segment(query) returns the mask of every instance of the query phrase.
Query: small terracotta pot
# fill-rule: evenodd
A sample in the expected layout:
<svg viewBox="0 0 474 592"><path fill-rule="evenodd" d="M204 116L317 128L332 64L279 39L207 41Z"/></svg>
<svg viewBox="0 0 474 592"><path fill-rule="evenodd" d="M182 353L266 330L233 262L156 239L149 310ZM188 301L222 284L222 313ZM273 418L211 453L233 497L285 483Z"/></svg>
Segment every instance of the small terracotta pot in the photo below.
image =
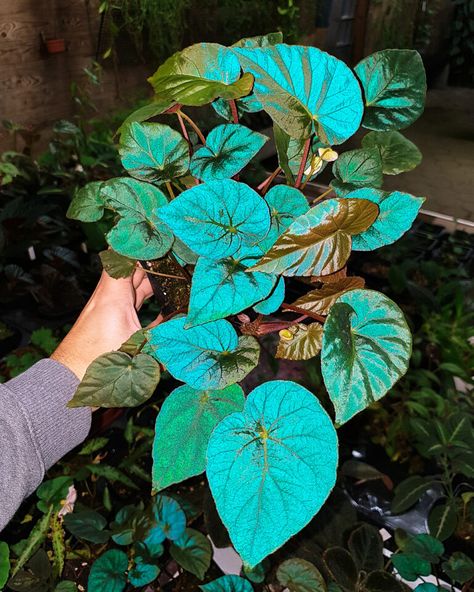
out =
<svg viewBox="0 0 474 592"><path fill-rule="evenodd" d="M49 54L52 54L65 52L66 48L65 40L63 39L48 39L50 40L46 40L46 47Z"/></svg>

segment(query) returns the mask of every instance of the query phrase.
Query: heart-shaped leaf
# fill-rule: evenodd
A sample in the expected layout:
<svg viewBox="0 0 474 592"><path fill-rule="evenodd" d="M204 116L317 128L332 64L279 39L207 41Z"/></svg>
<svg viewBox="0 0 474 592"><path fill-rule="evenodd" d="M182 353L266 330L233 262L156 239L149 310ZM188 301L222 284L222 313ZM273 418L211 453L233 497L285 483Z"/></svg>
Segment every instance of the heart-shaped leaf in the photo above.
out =
<svg viewBox="0 0 474 592"><path fill-rule="evenodd" d="M356 200L330 199L317 205L304 214L295 219L288 228L278 239L273 246L252 269L272 273L281 274L287 276L308 276L332 273L342 268L349 257L351 249L351 236L363 232L373 223L378 214L378 208L368 200L360 207Z"/></svg>
<svg viewBox="0 0 474 592"><path fill-rule="evenodd" d="M379 207L379 213L373 224L365 231L353 237L352 246L353 250L366 251L375 249L395 242L406 232L410 229L425 199L397 191L388 192L367 188L354 191L345 196L349 199L363 199L371 201Z"/></svg>
<svg viewBox="0 0 474 592"><path fill-rule="evenodd" d="M238 337L232 325L226 320L213 321L201 326L184 329L187 324L187 317L180 317L161 324L151 329L149 345L152 353L167 369L174 377L185 382L195 389L222 389L229 385L240 381L257 365L259 356L259 344L253 337L247 336Z"/></svg>
<svg viewBox="0 0 474 592"><path fill-rule="evenodd" d="M324 579L318 569L311 562L301 559L289 559L280 564L277 571L277 578L280 584L291 592L326 592L326 585Z"/></svg>
<svg viewBox="0 0 474 592"><path fill-rule="evenodd" d="M155 436L153 447L153 489L158 491L204 471L206 466L206 453L209 437L216 425L227 415L233 412L242 410L245 400L242 389L237 385L231 385L222 390L197 391L185 385L174 390L165 400L156 421Z"/></svg>
<svg viewBox="0 0 474 592"><path fill-rule="evenodd" d="M182 567L187 571L192 573L197 577L202 580L210 566L212 555L212 548L208 538L198 531L191 528L187 528L182 536L171 544L170 549L171 557Z"/></svg>
<svg viewBox="0 0 474 592"><path fill-rule="evenodd" d="M253 592L253 588L249 581L235 575L225 575L207 584L198 586L205 592Z"/></svg>
<svg viewBox="0 0 474 592"><path fill-rule="evenodd" d="M347 550L340 547L331 547L324 552L323 558L326 568L331 576L344 592L355 592L358 578L358 573L357 568L350 554Z"/></svg>
<svg viewBox="0 0 474 592"><path fill-rule="evenodd" d="M249 72L255 77L254 93L272 119L289 135L296 138L305 138L314 133L324 142L331 145L341 143L353 135L360 125L363 111L363 104L359 86L355 77L349 68L341 61L316 48L282 44L270 47L260 48L238 48L233 51L238 55L244 71Z"/></svg>
<svg viewBox="0 0 474 592"><path fill-rule="evenodd" d="M357 289L344 293L332 307L327 318L324 329L321 363L323 376L325 384L336 411L336 421L341 425L375 401L383 397L387 392L406 371L411 354L412 339L411 334L403 314L396 304L383 294L370 290Z"/></svg>
<svg viewBox="0 0 474 592"><path fill-rule="evenodd" d="M315 313L324 315L327 314L334 302L344 293L354 289L363 288L365 284L363 278L356 277L346 277L332 283L324 284L321 288L313 290L301 297L293 303L293 306Z"/></svg>
<svg viewBox="0 0 474 592"><path fill-rule="evenodd" d="M205 181L209 181L230 178L239 172L259 151L269 138L240 124L224 124L216 127L209 133L206 139L206 145L195 152L191 161L191 171L194 176Z"/></svg>
<svg viewBox="0 0 474 592"><path fill-rule="evenodd" d="M249 75L240 77L240 66L236 57L230 49L215 43L198 43L176 53L165 61L148 80L153 87L157 96L162 100L168 100L191 106L200 106L210 102L219 97L226 99L235 99L249 94L253 85L253 77Z"/></svg>
<svg viewBox="0 0 474 592"><path fill-rule="evenodd" d="M128 560L127 555L122 551L114 549L107 551L96 560L92 566L88 580L88 591L93 592L123 592L127 582L126 572L128 568Z"/></svg>
<svg viewBox="0 0 474 592"><path fill-rule="evenodd" d="M167 539L174 541L179 539L184 535L186 526L186 515L177 501L168 496L162 495L158 495L155 499L153 506L154 523L143 542L152 548L156 545L161 543Z"/></svg>
<svg viewBox="0 0 474 592"><path fill-rule="evenodd" d="M64 524L67 530L77 538L83 540L97 544L102 544L108 541L111 533L104 528L107 526L107 520L100 514L93 510L82 510L82 511L70 513L64 516Z"/></svg>
<svg viewBox="0 0 474 592"><path fill-rule="evenodd" d="M280 307L284 300L285 296L285 285L284 278L280 277L272 291L268 297L255 305L254 305L253 309L260 314L268 315L276 311Z"/></svg>
<svg viewBox="0 0 474 592"><path fill-rule="evenodd" d="M235 547L245 563L253 567L307 524L323 504L335 483L337 462L337 436L330 419L314 395L296 383L285 381L270 381L259 386L249 394L243 413L233 413L220 422L211 435L207 452L207 476L217 508Z"/></svg>
<svg viewBox="0 0 474 592"><path fill-rule="evenodd" d="M348 548L356 565L359 572L364 571L368 573L375 570L382 570L384 565L383 546L383 542L378 530L374 527L368 524L362 524L351 533L348 543Z"/></svg>
<svg viewBox="0 0 474 592"><path fill-rule="evenodd" d="M474 577L474 561L465 554L459 551L456 551L450 556L448 560L443 562L443 571L454 581L464 584Z"/></svg>
<svg viewBox="0 0 474 592"><path fill-rule="evenodd" d="M379 132L374 131L367 134L362 140L362 146L366 149L378 149L382 163L382 170L384 174L394 175L411 170L418 166L422 160L422 155L416 145L397 131Z"/></svg>
<svg viewBox="0 0 474 592"><path fill-rule="evenodd" d="M68 493L69 488L73 483L73 479L68 476L60 476L53 479L46 480L40 485L36 491L36 494L39 499L37 506L40 511L47 513L51 505L53 505L55 511L59 511L61 507L61 501L65 499Z"/></svg>
<svg viewBox="0 0 474 592"><path fill-rule="evenodd" d="M149 355L140 353L133 357L123 352L111 352L95 359L89 366L83 379L79 385L73 397L68 403L68 407L80 407L84 406L99 407L132 407L140 405L152 396L160 379L160 368L156 361Z"/></svg>
<svg viewBox="0 0 474 592"><path fill-rule="evenodd" d="M122 132L119 151L123 165L130 175L140 180L158 184L163 183L184 175L189 170L189 147L187 142L181 134L167 125L156 123L145 123L131 122Z"/></svg>
<svg viewBox="0 0 474 592"><path fill-rule="evenodd" d="M134 564L134 566L129 572L128 577L128 581L134 586L138 588L146 585L154 581L158 577L160 570L156 565L144 563L139 561Z"/></svg>
<svg viewBox="0 0 474 592"><path fill-rule="evenodd" d="M101 190L103 185L103 181L95 181L88 184L76 191L66 214L68 218L79 220L83 222L92 222L100 220L104 213L105 204L104 199L101 194Z"/></svg>
<svg viewBox="0 0 474 592"><path fill-rule="evenodd" d="M137 260L122 256L111 249L108 250L100 252L99 254L103 268L109 276L115 279L128 277L131 276L136 268Z"/></svg>
<svg viewBox="0 0 474 592"><path fill-rule="evenodd" d="M265 200L247 185L226 179L199 185L185 191L170 203L159 210L159 215L173 231L187 246L200 255L215 260L235 255L241 257L250 256L255 252L255 247L268 233L270 226L270 212Z"/></svg>
<svg viewBox="0 0 474 592"><path fill-rule="evenodd" d="M282 358L292 360L306 360L315 356L320 352L322 343L323 329L322 325L318 323L312 323L308 325L301 323L297 323L280 332L280 339L275 356L277 358Z"/></svg>
<svg viewBox="0 0 474 592"><path fill-rule="evenodd" d="M378 150L357 149L343 153L335 162L333 166L333 173L336 177L331 183L331 185L338 196L342 196L361 187L370 187L379 188L382 186L383 178L381 157Z"/></svg>
<svg viewBox="0 0 474 592"><path fill-rule="evenodd" d="M188 317L188 327L227 317L232 314L236 314L268 296L276 282L276 276L256 271L247 271L247 267L244 263L232 257L218 261L214 261L202 257L198 261L194 271L191 290Z"/></svg>
<svg viewBox="0 0 474 592"><path fill-rule="evenodd" d="M443 554L444 552L444 546L442 542L435 538L427 534L422 533L409 538L403 550L409 554L415 554L432 563L437 563Z"/></svg>
<svg viewBox="0 0 474 592"><path fill-rule="evenodd" d="M355 67L355 71L362 85L364 91L366 108L362 124L366 128L379 131L403 129L412 124L423 113L426 93L426 75L420 54L416 50L400 49L387 49L373 54L364 59Z"/></svg>
<svg viewBox="0 0 474 592"><path fill-rule="evenodd" d="M407 580L412 581L416 580L419 576L429 576L431 573L431 566L429 562L417 555L402 553L394 554L391 558L393 565L401 577Z"/></svg>

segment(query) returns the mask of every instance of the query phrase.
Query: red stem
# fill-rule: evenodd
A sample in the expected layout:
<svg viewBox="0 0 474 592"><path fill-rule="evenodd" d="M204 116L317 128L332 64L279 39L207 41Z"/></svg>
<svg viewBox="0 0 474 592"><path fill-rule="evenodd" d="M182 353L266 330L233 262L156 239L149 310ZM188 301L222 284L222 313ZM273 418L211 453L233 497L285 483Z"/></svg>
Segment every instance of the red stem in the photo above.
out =
<svg viewBox="0 0 474 592"><path fill-rule="evenodd" d="M193 150L192 144L189 137L185 124L180 112L176 112L177 115L183 135L184 137L188 143L189 147L189 153L191 157Z"/></svg>
<svg viewBox="0 0 474 592"><path fill-rule="evenodd" d="M291 305L292 304L283 303L280 308L290 311L298 313L314 319L322 323L324 323L326 319L326 318L316 313Z"/></svg>
<svg viewBox="0 0 474 592"><path fill-rule="evenodd" d="M311 142L311 135L306 141L304 147L302 159L300 165L298 172L297 178L295 184L295 188L299 188L300 187L304 171L310 148Z"/></svg>
<svg viewBox="0 0 474 592"><path fill-rule="evenodd" d="M281 171L282 170L280 166L275 169L275 171L257 187L257 190L262 191L262 195L263 197L269 188L272 182Z"/></svg>
<svg viewBox="0 0 474 592"><path fill-rule="evenodd" d="M237 107L235 99L230 99L229 102L232 114L233 120L234 123L238 123L239 120Z"/></svg>

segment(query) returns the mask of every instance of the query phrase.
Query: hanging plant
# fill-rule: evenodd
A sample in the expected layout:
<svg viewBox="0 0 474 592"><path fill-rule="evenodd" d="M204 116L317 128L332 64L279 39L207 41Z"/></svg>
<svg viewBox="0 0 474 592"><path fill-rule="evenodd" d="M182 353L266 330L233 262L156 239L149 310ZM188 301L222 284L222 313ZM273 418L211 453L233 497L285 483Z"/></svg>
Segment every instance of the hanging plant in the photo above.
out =
<svg viewBox="0 0 474 592"><path fill-rule="evenodd" d="M229 48L215 44L199 43L173 55L149 78L157 96L151 104L131 115L121 127L120 155L128 176L88 185L76 194L68 215L84 222L98 221L109 210L116 222L106 237L111 248L102 258L109 272L118 277L131 274L140 260L156 269L173 268L167 279L189 287L180 293L180 304L167 311L167 319L156 327L139 331L117 352L105 354L92 363L69 406L133 407L152 397L164 368L182 384L167 397L157 417L153 456L153 488L155 492L205 471L220 516L238 552L248 567L255 566L306 525L321 508L335 484L338 459L337 428L383 396L406 371L411 353L411 334L400 308L385 295L365 288L363 278L347 276L346 266L352 250L373 250L396 241L410 228L424 199L406 193L383 190L383 174L398 174L419 164L419 151L399 133L421 115L427 86L420 56L412 50L385 50L368 57L353 69L317 48L283 44L278 34L241 40ZM324 381L335 410L335 425L314 394L293 381L267 381L246 394L239 384L259 363L261 335L275 331L281 334L276 356L293 360L310 359L320 354ZM240 113L264 110L273 120L280 167L255 189L240 181L239 174L269 139L239 123ZM185 108L210 104L226 121L204 136ZM310 205L301 188L332 165L331 199L325 192ZM285 285L299 277L308 282L307 292L294 302L285 302ZM368 130L359 149L338 154L338 147L361 128ZM164 123L143 123L158 113L179 120L181 134ZM281 169L287 182L271 186Z"/></svg>

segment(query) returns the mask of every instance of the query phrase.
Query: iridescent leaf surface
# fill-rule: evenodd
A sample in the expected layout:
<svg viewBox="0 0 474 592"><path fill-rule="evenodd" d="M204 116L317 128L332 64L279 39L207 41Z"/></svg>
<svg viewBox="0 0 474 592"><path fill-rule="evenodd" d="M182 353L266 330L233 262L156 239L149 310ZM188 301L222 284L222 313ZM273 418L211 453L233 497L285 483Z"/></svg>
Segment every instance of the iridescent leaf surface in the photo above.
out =
<svg viewBox="0 0 474 592"><path fill-rule="evenodd" d="M365 96L365 103L366 107L362 124L366 128L379 131L398 130L408 127L421 115L424 109L426 90L426 75L420 54L416 50L400 49L387 49L375 53L365 58L355 67L355 71L362 85Z"/></svg>
<svg viewBox="0 0 474 592"><path fill-rule="evenodd" d="M425 199L397 191L387 192L368 188L356 190L346 195L346 199L361 199L368 200L378 205L379 213L373 224L365 231L353 237L352 250L369 251L390 244L396 241L406 232L410 229Z"/></svg>
<svg viewBox="0 0 474 592"><path fill-rule="evenodd" d="M189 170L189 147L187 142L180 133L167 125L156 123L145 123L131 122L122 132L119 149L122 163L130 175L140 180L158 184L163 183L184 175Z"/></svg>
<svg viewBox="0 0 474 592"><path fill-rule="evenodd" d="M257 341L249 336L238 337L232 325L226 320L213 321L201 326L186 329L187 317L180 317L168 321L150 329L149 351L161 362L174 377L185 382L195 389L220 389L240 381L257 365L259 356L259 346Z"/></svg>
<svg viewBox="0 0 474 592"><path fill-rule="evenodd" d="M153 449L153 489L158 491L204 471L206 466L206 451L209 438L216 425L227 415L233 412L242 410L245 400L242 389L237 385L232 385L220 390L199 391L184 385L174 390L165 400L156 421Z"/></svg>
<svg viewBox="0 0 474 592"><path fill-rule="evenodd" d="M105 205L103 197L101 195L101 189L103 185L103 181L95 181L88 184L76 191L66 214L68 218L79 220L83 222L92 222L100 220L104 213L104 209Z"/></svg>
<svg viewBox="0 0 474 592"><path fill-rule="evenodd" d="M334 282L325 284L319 289L312 290L303 296L297 299L293 304L295 307L315 313L325 315L337 299L344 293L352 289L363 288L365 283L363 279L359 277L346 277Z"/></svg>
<svg viewBox="0 0 474 592"><path fill-rule="evenodd" d="M253 592L253 587L249 581L236 575L225 575L207 584L198 587L205 592Z"/></svg>
<svg viewBox="0 0 474 592"><path fill-rule="evenodd" d="M268 315L276 311L280 307L284 300L285 296L285 285L284 278L280 277L274 288L268 297L264 300L255 304L253 308L256 312L261 314Z"/></svg>
<svg viewBox="0 0 474 592"><path fill-rule="evenodd" d="M202 580L210 566L212 555L212 548L209 540L203 533L191 528L187 528L182 536L171 544L170 550L171 557L182 567L187 571L192 573Z"/></svg>
<svg viewBox="0 0 474 592"><path fill-rule="evenodd" d="M356 200L330 199L313 207L305 214L298 217L278 239L274 245L252 269L272 273L281 274L287 276L305 276L329 274L341 269L345 264L350 254L351 248L351 236L364 231L375 221L379 209L367 200L359 208Z"/></svg>
<svg viewBox="0 0 474 592"><path fill-rule="evenodd" d="M308 137L314 132L322 141L331 145L341 143L353 135L360 125L363 111L363 106L360 88L355 77L351 71L343 62L316 48L279 44L272 47L260 48L238 48L233 50L238 56L245 72L250 72L255 78L254 93L263 105L265 110L280 127L291 136L297 138Z"/></svg>
<svg viewBox="0 0 474 592"><path fill-rule="evenodd" d="M319 323L315 322L307 325L300 323L294 324L287 329L280 332L280 339L275 356L276 358L280 358L292 360L306 360L316 356L320 352L321 348L323 332L323 326Z"/></svg>
<svg viewBox="0 0 474 592"><path fill-rule="evenodd" d="M259 151L269 138L240 124L225 124L216 127L209 133L206 139L206 145L196 151L191 160L191 172L198 178L205 181L209 181L230 178L239 172Z"/></svg>
<svg viewBox="0 0 474 592"><path fill-rule="evenodd" d="M396 175L416 168L422 162L422 155L416 145L397 131L379 132L371 131L362 140L362 147L368 149L376 149L379 151L382 163L382 170L384 174Z"/></svg>
<svg viewBox="0 0 474 592"><path fill-rule="evenodd" d="M333 173L336 178L332 180L331 185L338 196L343 196L356 189L362 187L368 187L381 188L383 181L382 164L380 155L378 150L369 150L357 149L342 153L333 166Z"/></svg>
<svg viewBox="0 0 474 592"><path fill-rule="evenodd" d="M168 496L162 495L157 495L154 500L153 509L153 513L154 523L143 542L148 546L152 547L168 539L173 541L178 540L183 536L186 526L186 517L184 512L177 501Z"/></svg>
<svg viewBox="0 0 474 592"><path fill-rule="evenodd" d="M410 331L402 312L394 302L382 294L372 290L356 289L343 294L332 307L324 326L321 366L325 384L336 411L336 420L340 425L378 399L382 398L398 379L406 372L411 354L412 340Z"/></svg>
<svg viewBox="0 0 474 592"><path fill-rule="evenodd" d="M119 550L113 549L107 551L94 562L91 569L88 580L88 590L91 592L121 592L125 589L127 581L126 572L128 568L128 559L126 553Z"/></svg>

